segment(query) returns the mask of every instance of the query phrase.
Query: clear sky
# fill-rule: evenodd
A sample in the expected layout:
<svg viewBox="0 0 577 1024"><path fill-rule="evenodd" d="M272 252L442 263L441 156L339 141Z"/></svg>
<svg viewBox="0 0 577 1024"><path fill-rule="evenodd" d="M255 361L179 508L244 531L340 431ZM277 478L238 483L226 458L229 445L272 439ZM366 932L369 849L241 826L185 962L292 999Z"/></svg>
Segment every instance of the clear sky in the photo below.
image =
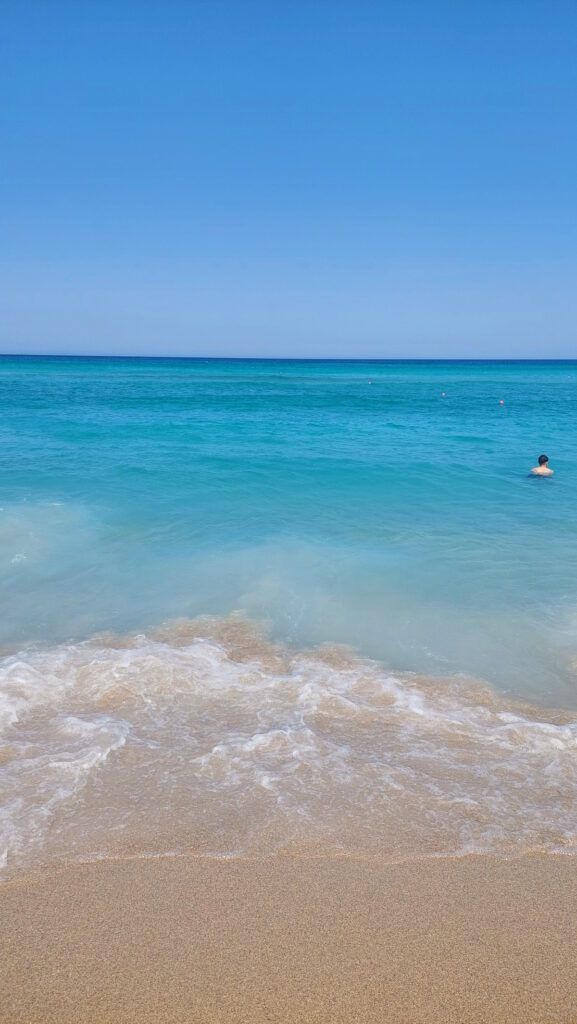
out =
<svg viewBox="0 0 577 1024"><path fill-rule="evenodd" d="M353 357L577 357L577 2L571 0L140 0L2 0L0 5L1 167L0 226L0 352Z"/></svg>

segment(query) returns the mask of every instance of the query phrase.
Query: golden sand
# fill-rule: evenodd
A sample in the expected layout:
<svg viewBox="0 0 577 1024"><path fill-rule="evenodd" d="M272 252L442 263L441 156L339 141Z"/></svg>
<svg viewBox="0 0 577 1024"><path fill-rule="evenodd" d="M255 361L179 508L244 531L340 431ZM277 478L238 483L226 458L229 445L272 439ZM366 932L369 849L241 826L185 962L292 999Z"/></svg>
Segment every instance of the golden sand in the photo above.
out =
<svg viewBox="0 0 577 1024"><path fill-rule="evenodd" d="M0 1019L3 1024L229 1024L365 1024L440 1024L447 1021L457 1024L574 1024L577 1020L577 859L559 856L529 856L509 862L481 856L458 859L431 860L392 866L366 862L277 858L254 862L176 858L112 861L77 866L40 880L9 884L0 890Z"/></svg>

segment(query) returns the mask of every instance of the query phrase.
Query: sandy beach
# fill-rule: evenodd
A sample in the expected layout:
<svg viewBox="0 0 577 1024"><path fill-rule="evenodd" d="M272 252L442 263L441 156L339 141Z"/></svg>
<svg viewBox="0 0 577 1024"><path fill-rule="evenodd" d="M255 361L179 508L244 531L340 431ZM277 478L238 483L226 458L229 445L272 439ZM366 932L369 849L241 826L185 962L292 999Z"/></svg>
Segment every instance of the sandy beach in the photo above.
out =
<svg viewBox="0 0 577 1024"><path fill-rule="evenodd" d="M577 862L571 857L529 855L510 862L482 856L387 865L349 860L302 860L275 858L259 861L171 858L107 861L76 866L47 877L4 885L1 891L0 987L2 1024L182 1024L261 1024L274 1022L435 1024L446 1021L458 1024L565 1024L577 1020Z"/></svg>

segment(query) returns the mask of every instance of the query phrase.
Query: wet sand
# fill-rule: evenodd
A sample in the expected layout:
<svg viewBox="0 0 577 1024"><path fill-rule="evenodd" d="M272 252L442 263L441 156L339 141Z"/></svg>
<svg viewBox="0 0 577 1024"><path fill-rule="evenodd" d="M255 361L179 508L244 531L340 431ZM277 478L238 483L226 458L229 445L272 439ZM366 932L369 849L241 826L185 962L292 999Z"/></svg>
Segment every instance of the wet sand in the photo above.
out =
<svg viewBox="0 0 577 1024"><path fill-rule="evenodd" d="M76 866L43 879L5 885L0 891L0 1019L3 1024L169 1024L264 1024L302 1022L313 1024L441 1024L502 1024L506 1022L564 1024L577 1021L577 859L559 856L530 856L507 862L488 857L424 861L392 866L366 862L277 858L254 862L173 858L115 861Z"/></svg>

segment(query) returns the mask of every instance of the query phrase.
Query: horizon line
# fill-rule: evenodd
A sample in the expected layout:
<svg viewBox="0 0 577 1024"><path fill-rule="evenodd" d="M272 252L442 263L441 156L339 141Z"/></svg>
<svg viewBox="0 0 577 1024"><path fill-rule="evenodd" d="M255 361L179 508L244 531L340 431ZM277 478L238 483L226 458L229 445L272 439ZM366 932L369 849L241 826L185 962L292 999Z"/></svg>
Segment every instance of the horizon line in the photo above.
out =
<svg viewBox="0 0 577 1024"><path fill-rule="evenodd" d="M370 357L276 356L232 356L184 355L148 355L95 353L91 354L75 353L0 353L0 359L48 359L61 360L68 359L91 360L143 360L156 361L171 360L176 361L253 362L368 363L487 363L577 363L577 357L473 357L469 356L437 357Z"/></svg>

